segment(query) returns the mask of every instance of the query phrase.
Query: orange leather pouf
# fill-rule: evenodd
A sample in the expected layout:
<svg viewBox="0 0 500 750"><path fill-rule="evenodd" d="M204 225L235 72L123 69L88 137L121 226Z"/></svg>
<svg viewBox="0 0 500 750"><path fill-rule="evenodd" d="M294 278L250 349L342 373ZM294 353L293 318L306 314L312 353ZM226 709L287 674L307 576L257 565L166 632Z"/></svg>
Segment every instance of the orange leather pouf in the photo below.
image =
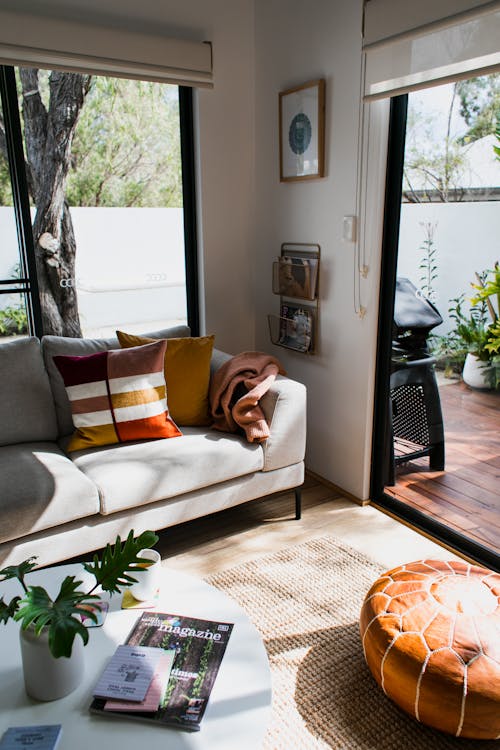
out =
<svg viewBox="0 0 500 750"><path fill-rule="evenodd" d="M387 572L374 583L366 597L361 610L360 629L366 661L374 677L387 696L408 713L423 723L456 736L480 739L496 739L500 737L500 575L465 562L426 560L403 565Z"/></svg>

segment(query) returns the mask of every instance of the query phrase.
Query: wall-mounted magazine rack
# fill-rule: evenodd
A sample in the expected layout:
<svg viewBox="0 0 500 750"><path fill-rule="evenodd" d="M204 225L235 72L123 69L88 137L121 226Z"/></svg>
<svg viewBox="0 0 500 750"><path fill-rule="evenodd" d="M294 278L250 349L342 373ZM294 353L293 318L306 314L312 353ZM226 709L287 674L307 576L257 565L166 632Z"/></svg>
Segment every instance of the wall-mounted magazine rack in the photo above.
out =
<svg viewBox="0 0 500 750"><path fill-rule="evenodd" d="M311 354L315 352L317 334L318 316L320 249L318 244L294 243L282 243L280 256L273 262L272 286L273 292L281 297L279 315L268 315L269 330L272 343L298 352Z"/></svg>

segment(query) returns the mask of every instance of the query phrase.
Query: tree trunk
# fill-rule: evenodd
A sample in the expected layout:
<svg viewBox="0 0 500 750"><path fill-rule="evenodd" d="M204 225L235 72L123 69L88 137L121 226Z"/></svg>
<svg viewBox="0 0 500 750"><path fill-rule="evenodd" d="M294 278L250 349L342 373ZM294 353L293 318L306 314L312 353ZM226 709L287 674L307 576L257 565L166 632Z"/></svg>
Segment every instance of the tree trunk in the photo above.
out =
<svg viewBox="0 0 500 750"><path fill-rule="evenodd" d="M49 82L49 105L47 110L42 100L37 69L20 68L23 99L23 113L28 170L28 185L37 210L33 226L33 234L42 312L43 329L45 333L76 337L81 335L75 286L75 263L76 245L69 207L65 198L66 181L70 164L72 143L79 115L90 86L90 76L56 71L51 72Z"/></svg>

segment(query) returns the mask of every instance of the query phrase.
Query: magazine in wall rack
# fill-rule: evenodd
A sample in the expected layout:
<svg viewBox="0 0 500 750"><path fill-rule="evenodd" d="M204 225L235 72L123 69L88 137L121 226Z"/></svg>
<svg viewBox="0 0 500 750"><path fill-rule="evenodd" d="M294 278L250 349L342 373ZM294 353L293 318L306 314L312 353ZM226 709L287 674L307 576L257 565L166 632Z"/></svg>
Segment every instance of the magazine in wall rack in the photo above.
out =
<svg viewBox="0 0 500 750"><path fill-rule="evenodd" d="M312 350L315 319L314 320L315 309L310 306L284 301L280 307L280 331L279 344L288 348L294 349L301 352L306 352Z"/></svg>
<svg viewBox="0 0 500 750"><path fill-rule="evenodd" d="M169 678L158 709L154 712L124 711L113 711L104 708L106 701L95 697L90 707L91 712L109 716L127 717L190 731L198 731L233 627L231 623L204 620L180 615L147 611L142 613L128 637L126 643L135 646L152 646L176 652Z"/></svg>
<svg viewBox="0 0 500 750"><path fill-rule="evenodd" d="M299 298L313 300L316 296L318 268L318 259L314 257L301 257L287 254L279 257L275 265L275 277L273 281L273 290L282 295Z"/></svg>

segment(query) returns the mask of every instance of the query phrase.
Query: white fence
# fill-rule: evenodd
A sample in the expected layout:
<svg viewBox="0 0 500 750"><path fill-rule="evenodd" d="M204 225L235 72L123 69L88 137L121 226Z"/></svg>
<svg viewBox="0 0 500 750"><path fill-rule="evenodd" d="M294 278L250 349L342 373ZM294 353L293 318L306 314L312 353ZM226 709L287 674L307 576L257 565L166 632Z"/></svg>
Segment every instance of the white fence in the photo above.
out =
<svg viewBox="0 0 500 750"><path fill-rule="evenodd" d="M82 327L86 335L107 335L120 326L132 332L152 330L186 319L183 219L182 209L154 208L72 208L72 214L77 242L76 279L66 283L76 283ZM437 271L434 301L445 321L435 332L442 333L449 329L448 314L449 300L463 292L470 296L474 272L493 267L496 260L500 260L500 202L473 202L441 204L402 204L398 275L410 278L417 287L421 286L422 271L418 268L423 255L422 246L426 236L423 225L428 221L435 225L434 236ZM0 278L7 278L18 259L16 231L12 207L0 207ZM0 297L0 308L13 302L5 295Z"/></svg>
<svg viewBox="0 0 500 750"><path fill-rule="evenodd" d="M468 301L473 293L470 283L475 280L474 274L493 267L496 260L500 261L500 202L490 202L402 204L398 264L398 276L408 277L419 289L422 284L421 278L424 273L418 268L424 254L422 248L426 236L423 224L430 222L435 226L433 239L436 250L435 260L437 277L434 283L435 293L434 303L442 315L444 323L435 330L436 334L443 334L451 328L448 313L449 301L464 292Z"/></svg>
<svg viewBox="0 0 500 750"><path fill-rule="evenodd" d="M81 324L85 335L109 335L118 327L133 332L143 332L186 320L183 210L172 208L72 208L71 212L74 226L77 246L75 279L68 279L63 283L76 285ZM0 207L0 278L7 278L18 261L17 240L12 207ZM0 301L2 307L12 303L12 297L5 295Z"/></svg>

